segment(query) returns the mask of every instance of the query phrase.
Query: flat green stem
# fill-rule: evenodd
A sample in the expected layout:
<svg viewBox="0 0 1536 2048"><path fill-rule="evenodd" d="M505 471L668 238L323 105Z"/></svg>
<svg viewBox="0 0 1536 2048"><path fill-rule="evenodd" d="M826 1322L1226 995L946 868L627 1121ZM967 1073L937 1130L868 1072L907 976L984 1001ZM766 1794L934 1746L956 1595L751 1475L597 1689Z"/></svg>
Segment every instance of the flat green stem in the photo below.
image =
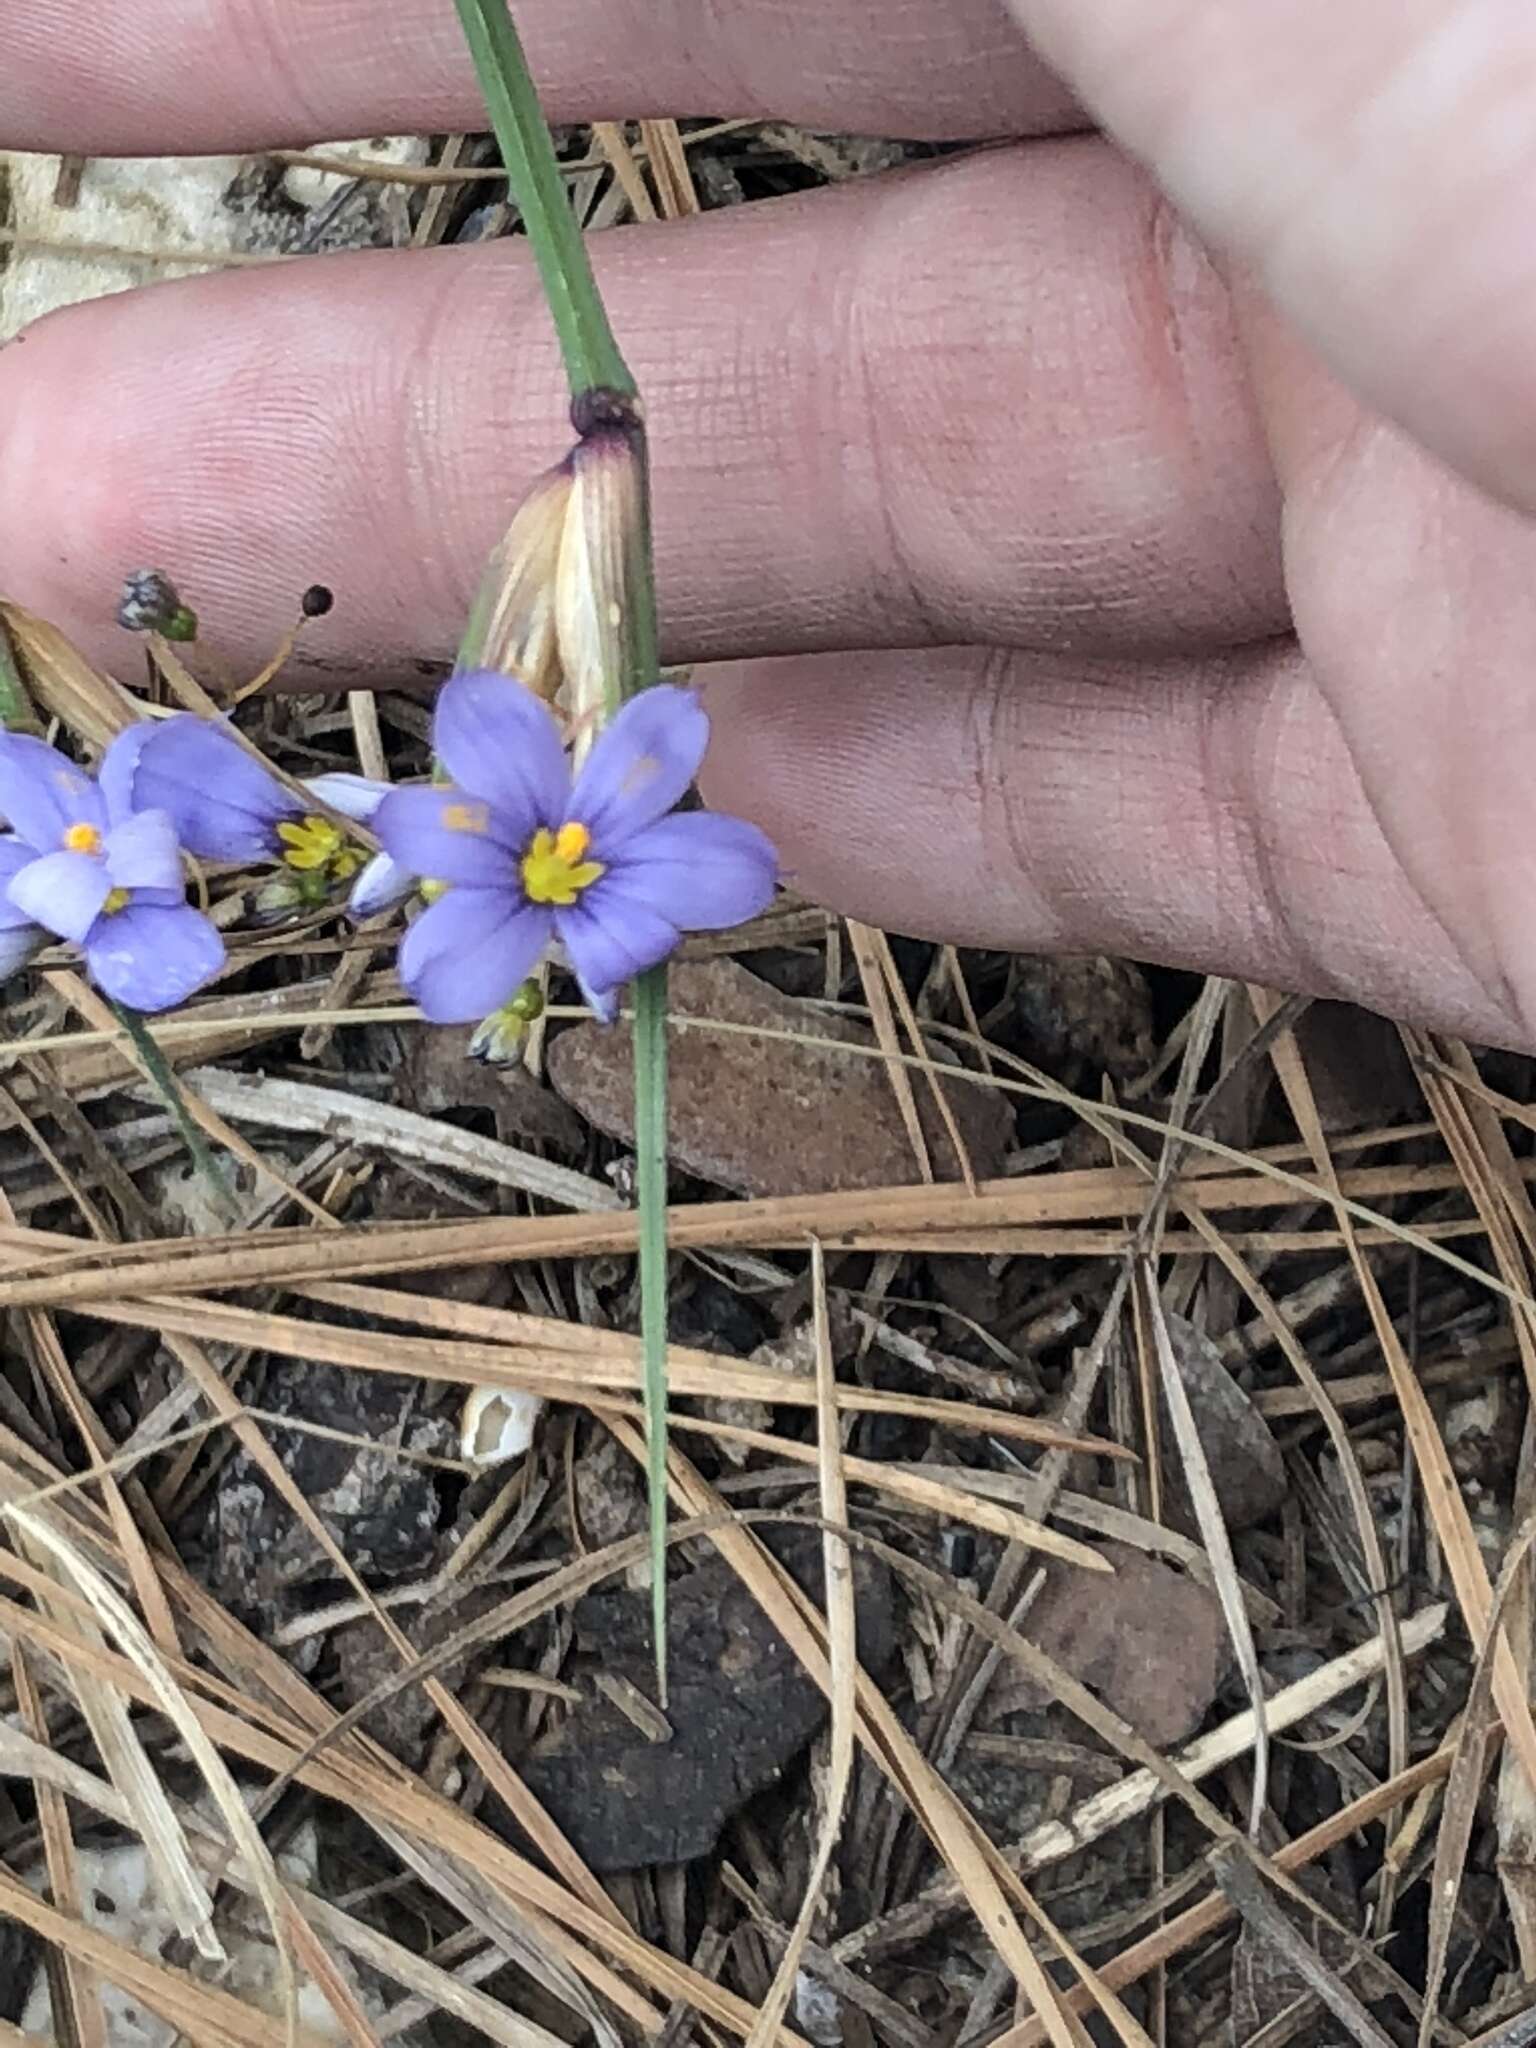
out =
<svg viewBox="0 0 1536 2048"><path fill-rule="evenodd" d="M234 1191L191 1114L174 1070L140 1014L109 999L111 1010L131 1042L151 1082L177 1124L195 1169L206 1182L222 1220L232 1226L239 1222L239 1210Z"/></svg>
<svg viewBox="0 0 1536 2048"><path fill-rule="evenodd" d="M611 425L619 414L644 477L647 452L634 381L615 341L515 27L503 0L456 0L458 12L535 259L563 357L578 431L598 400ZM667 980L663 965L641 976L634 985L634 1044L639 1251L654 1633L659 1693L666 1700L667 1086ZM622 674L612 679L615 697L628 697L658 680L659 661L647 489L642 488L640 529L630 537Z"/></svg>
<svg viewBox="0 0 1536 2048"><path fill-rule="evenodd" d="M459 16L539 272L559 340L573 395L602 386L631 396L636 388L611 330L517 32L503 0L456 0Z"/></svg>

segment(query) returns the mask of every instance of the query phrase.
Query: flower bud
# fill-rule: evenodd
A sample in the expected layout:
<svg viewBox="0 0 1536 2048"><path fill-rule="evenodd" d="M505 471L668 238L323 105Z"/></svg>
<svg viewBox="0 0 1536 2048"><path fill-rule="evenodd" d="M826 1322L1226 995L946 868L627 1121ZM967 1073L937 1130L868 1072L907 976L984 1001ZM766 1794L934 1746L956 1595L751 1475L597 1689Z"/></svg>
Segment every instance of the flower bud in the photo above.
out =
<svg viewBox="0 0 1536 2048"><path fill-rule="evenodd" d="M198 627L196 614L184 604L168 576L156 569L141 569L130 572L123 580L116 614L119 625L132 632L158 632L171 641L190 642L196 638Z"/></svg>
<svg viewBox="0 0 1536 2048"><path fill-rule="evenodd" d="M472 610L459 665L467 669L492 669L514 676L546 701L553 701L562 679L555 616L557 570L574 484L569 460L543 473L520 503L505 534L489 561Z"/></svg>
<svg viewBox="0 0 1536 2048"><path fill-rule="evenodd" d="M531 977L524 981L508 1002L478 1025L471 1036L468 1051L472 1058L492 1066L509 1064L516 1059L530 1024L542 1015L545 1005L542 990L537 979Z"/></svg>
<svg viewBox="0 0 1536 2048"><path fill-rule="evenodd" d="M645 501L642 452L638 433L624 424L598 424L585 434L570 456L574 482L559 559L555 606L560 662L564 678L559 701L573 733L573 751L578 767L599 728L618 707L624 678L626 608L639 584L645 540Z"/></svg>

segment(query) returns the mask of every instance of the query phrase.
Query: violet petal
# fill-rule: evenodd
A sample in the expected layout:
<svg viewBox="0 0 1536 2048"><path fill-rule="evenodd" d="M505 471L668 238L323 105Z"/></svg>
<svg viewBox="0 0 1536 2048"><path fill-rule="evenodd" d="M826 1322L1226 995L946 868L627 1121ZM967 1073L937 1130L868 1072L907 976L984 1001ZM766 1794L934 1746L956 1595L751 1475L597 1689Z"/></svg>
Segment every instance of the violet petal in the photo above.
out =
<svg viewBox="0 0 1536 2048"><path fill-rule="evenodd" d="M539 826L553 826L561 820L570 786L570 769L557 722L543 701L507 674L486 670L452 675L439 694L434 714L433 741L437 756L456 785L488 801L500 815L504 835L524 843Z"/></svg>
<svg viewBox="0 0 1536 2048"><path fill-rule="evenodd" d="M28 918L58 936L81 944L99 915L112 886L104 861L90 854L60 851L32 861L11 878L7 891L10 902Z"/></svg>
<svg viewBox="0 0 1536 2048"><path fill-rule="evenodd" d="M372 857L357 875L348 897L348 912L352 917L361 919L380 914L403 901L415 888L416 876L386 853L381 853Z"/></svg>
<svg viewBox="0 0 1536 2048"><path fill-rule="evenodd" d="M629 840L609 873L594 888L594 893L621 883L629 897L641 896L683 931L727 929L760 914L773 900L778 874L777 854L770 840L757 827L729 815L701 812L668 815Z"/></svg>
<svg viewBox="0 0 1536 2048"><path fill-rule="evenodd" d="M38 853L51 853L62 846L66 831L74 823L87 823L102 829L106 822L105 804L93 781L58 751L35 737L0 731L0 814L22 840L29 842Z"/></svg>
<svg viewBox="0 0 1536 2048"><path fill-rule="evenodd" d="M335 771L304 779L304 787L331 809L348 818L365 824L371 820L385 797L392 793L393 784L349 772Z"/></svg>
<svg viewBox="0 0 1536 2048"><path fill-rule="evenodd" d="M179 714L157 726L140 749L132 783L132 806L168 811L182 845L198 858L225 861L271 858L281 849L274 830L280 821L301 815L301 804L233 739L213 724L191 714Z"/></svg>
<svg viewBox="0 0 1536 2048"><path fill-rule="evenodd" d="M185 892L180 849L172 819L162 810L142 810L124 819L109 830L102 851L108 877L113 886L136 891L152 889Z"/></svg>
<svg viewBox="0 0 1536 2048"><path fill-rule="evenodd" d="M400 978L429 1021L444 1023L480 1021L507 1002L533 970L551 935L552 920L546 907L523 904L505 890L452 887L411 925L401 944L397 960Z"/></svg>
<svg viewBox="0 0 1536 2048"><path fill-rule="evenodd" d="M155 1012L175 1007L216 974L225 959L224 941L208 918L185 903L170 905L135 901L119 912L99 917L83 942L87 968L95 983L107 997L138 1011Z"/></svg>
<svg viewBox="0 0 1536 2048"><path fill-rule="evenodd" d="M680 933L676 925L643 897L631 897L621 885L611 888L607 877L583 892L575 905L555 911L556 930L583 989L600 997L667 957L679 943Z"/></svg>
<svg viewBox="0 0 1536 2048"><path fill-rule="evenodd" d="M97 769L96 782L104 801L108 823L115 825L130 816L136 807L134 786L143 749L156 731L155 722L144 718L116 735L107 748Z"/></svg>
<svg viewBox="0 0 1536 2048"><path fill-rule="evenodd" d="M10 880L37 857L32 848L13 834L0 835L0 931L30 926L33 922L24 911L11 904L7 891Z"/></svg>
<svg viewBox="0 0 1536 2048"><path fill-rule="evenodd" d="M38 925L25 921L0 929L0 984L5 981L26 964L47 941L48 936Z"/></svg>
<svg viewBox="0 0 1536 2048"><path fill-rule="evenodd" d="M526 841L507 842L502 834L503 815L488 801L457 788L417 787L395 790L380 804L372 823L386 853L415 875L478 888L519 889L518 862Z"/></svg>
<svg viewBox="0 0 1536 2048"><path fill-rule="evenodd" d="M599 735L571 793L564 817L582 823L592 836L594 859L611 860L626 840L670 811L688 790L704 757L710 725L694 691L670 685L655 685L628 701Z"/></svg>

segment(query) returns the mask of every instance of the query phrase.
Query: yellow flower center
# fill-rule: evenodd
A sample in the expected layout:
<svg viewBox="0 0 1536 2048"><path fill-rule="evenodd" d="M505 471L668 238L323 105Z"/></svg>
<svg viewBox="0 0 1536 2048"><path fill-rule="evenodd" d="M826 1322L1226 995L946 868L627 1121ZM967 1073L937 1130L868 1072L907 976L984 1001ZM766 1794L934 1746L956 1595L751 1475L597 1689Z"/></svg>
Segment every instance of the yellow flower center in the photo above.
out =
<svg viewBox="0 0 1536 2048"><path fill-rule="evenodd" d="M590 844L590 833L584 825L571 821L554 833L542 827L535 834L521 864L521 875L527 896L531 902L567 907L575 902L580 892L603 875L604 864L584 859Z"/></svg>
<svg viewBox="0 0 1536 2048"><path fill-rule="evenodd" d="M126 908L130 900L130 891L121 887L114 887L109 892L102 905L102 914L107 915L115 914Z"/></svg>
<svg viewBox="0 0 1536 2048"><path fill-rule="evenodd" d="M326 869L346 852L347 843L341 830L328 819L318 815L309 815L298 821L284 821L277 826L277 836L285 848L282 858L285 864L301 872Z"/></svg>
<svg viewBox="0 0 1536 2048"><path fill-rule="evenodd" d="M63 837L64 848L71 852L94 855L100 852L102 845L102 835L96 826L83 821L71 824L66 830Z"/></svg>

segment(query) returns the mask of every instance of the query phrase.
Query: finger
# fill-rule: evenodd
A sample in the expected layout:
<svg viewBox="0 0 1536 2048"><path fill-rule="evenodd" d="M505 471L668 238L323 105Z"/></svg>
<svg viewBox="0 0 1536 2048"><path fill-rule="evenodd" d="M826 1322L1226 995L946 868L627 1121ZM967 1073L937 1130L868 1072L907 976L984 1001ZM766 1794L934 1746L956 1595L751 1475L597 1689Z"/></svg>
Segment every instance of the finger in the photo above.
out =
<svg viewBox="0 0 1536 2048"><path fill-rule="evenodd" d="M482 128L486 115L454 9L446 0L210 0L192 9L181 0L126 0L94 10L85 35L74 0L8 0L0 81L0 147L129 153L250 149L331 137ZM1041 132L1079 124L1067 94L1034 57L1000 0L780 0L768 31L760 9L683 0L659 10L644 0L527 0L516 11L533 69L554 121L696 113L770 116L863 133L966 137Z"/></svg>
<svg viewBox="0 0 1536 2048"><path fill-rule="evenodd" d="M704 694L715 728L703 786L710 802L753 819L775 839L795 884L815 900L896 932L1012 951L1102 951L1253 979L1273 987L1348 998L1487 1041L1531 1045L1533 1028L1467 965L1405 875L1374 820L1330 710L1288 642L1195 664L1128 665L962 649L756 663L708 677Z"/></svg>
<svg viewBox="0 0 1536 2048"><path fill-rule="evenodd" d="M1366 414L1281 324L1249 310L1250 358L1287 499L1287 552L1297 625L1317 684L1333 708L1385 833L1404 869L1447 928L1467 935L1467 948L1487 985L1507 981L1506 1007L1536 1016L1536 950L1531 943L1531 906L1536 897L1536 836L1531 827L1531 762L1536 759L1536 526L1436 462L1400 431Z"/></svg>
<svg viewBox="0 0 1536 2048"><path fill-rule="evenodd" d="M1524 510L1536 512L1536 273L1530 230L1530 193L1536 178L1536 125L1530 114L1536 70L1536 15L1525 0L1357 0L1295 0L1281 8L1208 1L1171 10L1157 0L1011 0L1019 20L1109 129L1138 153L1209 236L1252 267L1268 292L1353 386L1431 448Z"/></svg>
<svg viewBox="0 0 1536 2048"><path fill-rule="evenodd" d="M1276 495L1235 352L1227 295L1135 171L1088 139L999 150L915 174L596 241L602 284L645 393L653 440L658 562L668 658L965 639L1106 648L1227 644L1282 624ZM333 259L211 277L69 309L0 354L0 585L110 654L124 643L110 623L118 578L141 562L164 567L241 666L259 661L312 581L333 587L336 610L305 637L303 659L392 679L450 655L473 585L519 491L562 449L564 402L546 319L524 251L507 246Z"/></svg>

